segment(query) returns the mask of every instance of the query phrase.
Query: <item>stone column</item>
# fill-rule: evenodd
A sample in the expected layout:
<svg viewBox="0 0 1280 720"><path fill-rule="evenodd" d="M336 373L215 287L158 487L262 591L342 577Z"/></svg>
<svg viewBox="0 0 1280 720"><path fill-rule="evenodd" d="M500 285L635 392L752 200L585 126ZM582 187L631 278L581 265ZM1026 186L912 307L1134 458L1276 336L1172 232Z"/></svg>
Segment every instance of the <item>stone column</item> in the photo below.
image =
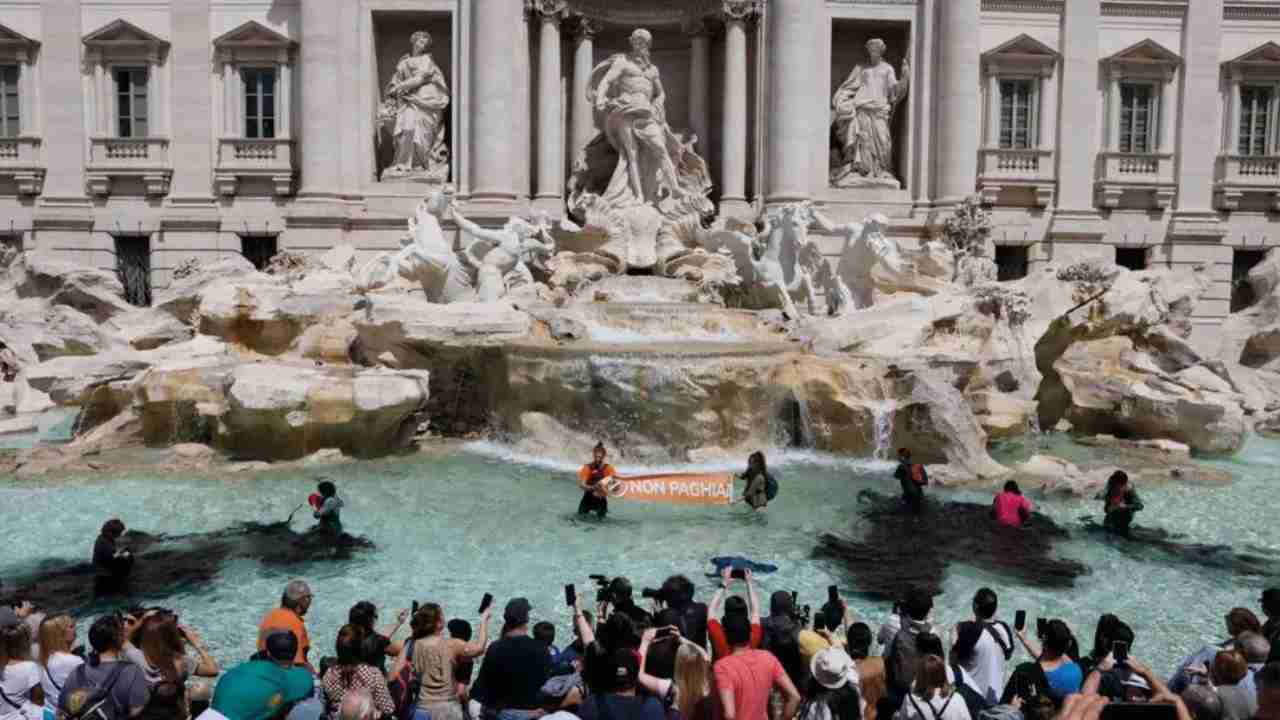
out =
<svg viewBox="0 0 1280 720"><path fill-rule="evenodd" d="M1225 120L1228 128L1228 146L1225 154L1237 154L1239 150L1241 101L1241 73L1237 70L1233 70L1229 90L1228 116Z"/></svg>
<svg viewBox="0 0 1280 720"><path fill-rule="evenodd" d="M981 132L980 63L980 0L946 0L941 2L938 23L940 48L936 89L937 107L935 114L937 138L937 202L944 204L957 204L976 190L977 158Z"/></svg>
<svg viewBox="0 0 1280 720"><path fill-rule="evenodd" d="M1058 71L1055 66L1041 81L1041 114L1039 130L1039 147L1044 150L1056 150L1057 140L1057 118L1059 110ZM1042 172L1051 173L1051 168L1042 168Z"/></svg>
<svg viewBox="0 0 1280 720"><path fill-rule="evenodd" d="M725 0L723 7L725 26L724 94L722 100L722 129L720 158L721 172L720 211L722 215L740 215L750 211L745 194L747 127L747 23L753 18L756 8L753 0Z"/></svg>
<svg viewBox="0 0 1280 720"><path fill-rule="evenodd" d="M690 37L691 45L689 79L689 115L688 124L691 131L697 138L696 150L705 160L710 137L709 133L710 59L710 28L704 19L699 18L685 26L685 31Z"/></svg>
<svg viewBox="0 0 1280 720"><path fill-rule="evenodd" d="M810 0L772 0L766 16L769 22L768 73L768 102L765 201L771 205L809 200L814 189L814 143L826 143L826 133L816 133L815 115L826 119L827 89L816 87L820 54L818 38L822 29L821 14Z"/></svg>
<svg viewBox="0 0 1280 720"><path fill-rule="evenodd" d="M1108 71L1106 79L1107 85L1107 102L1106 113L1108 120L1105 130L1105 135L1107 139L1106 146L1111 152L1119 152L1120 123L1122 98L1120 85L1121 81L1118 71L1113 68Z"/></svg>
<svg viewBox="0 0 1280 720"><path fill-rule="evenodd" d="M1181 141L1178 147L1178 187L1177 204L1178 212L1211 210L1218 145L1209 141L1218 131L1219 105L1211 99L1218 96L1220 71L1218 61L1223 15L1223 3L1219 0L1189 0L1183 37L1183 97L1192 101L1182 103ZM1172 113L1178 108L1167 108Z"/></svg>
<svg viewBox="0 0 1280 720"><path fill-rule="evenodd" d="M93 102L94 121L92 134L100 136L110 135L110 111L112 94L107 91L107 83L105 63L100 55L94 59Z"/></svg>
<svg viewBox="0 0 1280 720"><path fill-rule="evenodd" d="M158 53L150 56L148 62L148 137L164 136L168 134L166 125L163 120L166 99L161 62ZM171 61L176 62L175 54L172 50L170 55ZM171 136L171 154L173 149Z"/></svg>
<svg viewBox="0 0 1280 720"><path fill-rule="evenodd" d="M987 86L988 130L986 145L993 148L999 147L1000 131L1000 114L1001 104L999 78L993 73L987 77Z"/></svg>
<svg viewBox="0 0 1280 720"><path fill-rule="evenodd" d="M517 128L527 128L528 117L513 115L512 109L523 107L521 82L527 62L527 47L517 39L524 37L521 6L507 0L474 0L471 31L472 45L477 54L471 63L472 80L471 127L472 137L463 145L470 152L472 199L478 201L513 201L517 199L517 162L527 163L527 156L519 153L527 144L517 139Z"/></svg>
<svg viewBox="0 0 1280 720"><path fill-rule="evenodd" d="M221 137L230 138L239 136L238 123L236 119L235 107L234 88L236 84L233 76L234 66L230 52L225 51L219 54L219 60L221 64L222 78L222 101L223 105Z"/></svg>
<svg viewBox="0 0 1280 720"><path fill-rule="evenodd" d="M42 149L47 172L41 203L73 201L84 205L85 117L83 110L84 86L81 70L81 0L42 0L38 7L42 25L41 70L44 97L54 99L58 104L57 112L45 112L42 134L45 141Z"/></svg>
<svg viewBox="0 0 1280 720"><path fill-rule="evenodd" d="M573 77L571 102L572 124L570 157L575 159L596 132L593 107L587 97L588 84L594 65L594 36L599 30L599 24L587 18L579 16L575 18L573 23L575 36Z"/></svg>
<svg viewBox="0 0 1280 720"><path fill-rule="evenodd" d="M276 64L278 78L276 102L277 108L276 137L288 140L292 135L292 68L287 50L284 50L285 57Z"/></svg>
<svg viewBox="0 0 1280 720"><path fill-rule="evenodd" d="M35 84L31 74L31 64L27 49L22 49L18 54L19 67L18 74L19 113L19 135L34 134L33 118L36 107L33 90Z"/></svg>
<svg viewBox="0 0 1280 720"><path fill-rule="evenodd" d="M564 184L563 174L564 164L563 120L561 78L561 38L560 27L566 8L565 0L530 0L528 7L540 27L537 109L537 166L535 200L549 207L545 209L561 212Z"/></svg>
<svg viewBox="0 0 1280 720"><path fill-rule="evenodd" d="M210 0L184 0L173 5L173 26L175 30L170 58L176 81L173 86L172 98L157 98L157 103L170 100L180 119L168 131L171 139L170 154L173 167L172 201L213 204L212 175L212 142L214 138L209 42ZM158 68L153 68L153 85L160 85ZM152 114L153 121L159 114Z"/></svg>
<svg viewBox="0 0 1280 720"><path fill-rule="evenodd" d="M334 114L346 106L340 75L334 70L345 62L339 52L341 4L328 0L302 0L300 53L301 113L299 148L301 171L301 196L336 196L341 186L341 146L340 125Z"/></svg>

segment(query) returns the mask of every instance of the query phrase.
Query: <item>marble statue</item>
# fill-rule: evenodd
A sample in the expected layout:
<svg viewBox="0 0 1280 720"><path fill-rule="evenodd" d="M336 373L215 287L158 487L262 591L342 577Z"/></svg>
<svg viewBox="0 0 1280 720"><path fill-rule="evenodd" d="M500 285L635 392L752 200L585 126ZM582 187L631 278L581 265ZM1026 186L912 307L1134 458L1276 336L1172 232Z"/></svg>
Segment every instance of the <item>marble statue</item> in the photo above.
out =
<svg viewBox="0 0 1280 720"><path fill-rule="evenodd" d="M663 271L667 262L689 251L692 240L687 231L715 210L707 197L712 188L705 162L692 150L692 141L675 132L666 120L664 89L659 71L650 59L651 33L640 28L631 34L631 52L615 54L593 69L586 94L595 111L597 132L580 152L569 186L569 210L586 225L590 236L594 227L606 242L592 250L616 259L622 268Z"/></svg>
<svg viewBox="0 0 1280 720"><path fill-rule="evenodd" d="M854 222L837 225L820 212L814 212L814 219L819 228L829 235L843 236L844 243L839 261L825 288L830 314L839 315L852 310L868 308L874 304L874 274L877 270L886 271L892 276L902 276L906 269L899 245L883 235L889 219L878 213L866 218L862 223Z"/></svg>
<svg viewBox="0 0 1280 720"><path fill-rule="evenodd" d="M480 227L459 213L450 187L434 193L421 203L409 221L409 230L399 251L384 254L369 261L356 274L357 286L365 293L388 286L398 277L420 287L430 302L443 303L499 300L511 290L535 282L531 267L554 253L554 243L545 213L532 222L513 216L501 229L491 230ZM445 234L440 220L448 214L465 233L461 249L456 250Z"/></svg>
<svg viewBox="0 0 1280 720"><path fill-rule="evenodd" d="M892 171L893 141L890 125L896 105L907 95L911 67L905 57L902 63L900 80L893 67L883 60L886 44L881 39L871 39L866 46L870 62L855 67L836 92L832 100L833 112L832 133L834 137L830 173L831 184L836 187L902 187Z"/></svg>
<svg viewBox="0 0 1280 720"><path fill-rule="evenodd" d="M818 312L816 287L831 285L830 270L817 247L808 240L808 227L815 220L812 205L806 202L789 204L770 209L764 216L762 231L751 235L734 226L711 232L702 241L703 248L709 253L729 254L735 259L740 280L740 304L750 309L776 308L781 310L787 319L798 319L800 315L795 303L802 299L810 315Z"/></svg>
<svg viewBox="0 0 1280 720"><path fill-rule="evenodd" d="M383 170L382 179L445 183L449 173L449 154L443 125L444 113L450 102L447 84L443 73L428 52L431 46L431 37L426 31L417 31L411 37L411 50L400 58L384 92L384 100L377 113L378 140L382 143L384 136L389 136L394 151L391 164Z"/></svg>

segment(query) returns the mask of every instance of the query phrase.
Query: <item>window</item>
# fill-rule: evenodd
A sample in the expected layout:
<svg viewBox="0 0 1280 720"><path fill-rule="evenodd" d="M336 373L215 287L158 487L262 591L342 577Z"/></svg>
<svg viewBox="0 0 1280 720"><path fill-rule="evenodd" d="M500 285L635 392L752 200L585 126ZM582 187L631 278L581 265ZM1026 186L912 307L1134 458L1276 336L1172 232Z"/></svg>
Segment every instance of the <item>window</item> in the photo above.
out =
<svg viewBox="0 0 1280 720"><path fill-rule="evenodd" d="M243 107L244 106L245 138L275 138L276 117L275 100L276 73L274 69L246 68L241 71L245 91Z"/></svg>
<svg viewBox="0 0 1280 720"><path fill-rule="evenodd" d="M278 253L278 246L277 235L262 235L260 236L241 236L242 254L258 271L265 271L272 258Z"/></svg>
<svg viewBox="0 0 1280 720"><path fill-rule="evenodd" d="M1242 86L1240 90L1239 144L1238 154L1243 156L1268 155L1268 139L1272 124L1271 114L1274 92L1273 87L1257 86Z"/></svg>
<svg viewBox="0 0 1280 720"><path fill-rule="evenodd" d="M148 235L114 236L116 256L117 274L125 290L125 300L134 306L148 307L151 302L151 277L150 239Z"/></svg>
<svg viewBox="0 0 1280 720"><path fill-rule="evenodd" d="M1133 271L1145 270L1148 264L1147 255L1147 248L1143 247L1117 247L1115 250L1115 264Z"/></svg>
<svg viewBox="0 0 1280 720"><path fill-rule="evenodd" d="M1026 277L1028 268L1028 247L1024 245L997 245L995 249L995 260L997 267L997 280L1001 282L1021 279Z"/></svg>
<svg viewBox="0 0 1280 720"><path fill-rule="evenodd" d="M1024 149L1032 147L1035 141L1034 135L1035 121L1034 114L1036 105L1035 82L1029 79L1021 80L1001 80L1000 85L1000 131L999 144L1001 148Z"/></svg>
<svg viewBox="0 0 1280 720"><path fill-rule="evenodd" d="M123 138L144 138L148 136L148 74L146 68L119 68L115 70L118 131L117 136Z"/></svg>
<svg viewBox="0 0 1280 720"><path fill-rule="evenodd" d="M1119 151L1123 153L1152 153L1155 147L1156 107L1154 86L1146 83L1122 83L1120 89L1120 110Z"/></svg>
<svg viewBox="0 0 1280 720"><path fill-rule="evenodd" d="M16 137L20 134L19 87L19 68L15 65L2 65L0 69L0 137Z"/></svg>
<svg viewBox="0 0 1280 720"><path fill-rule="evenodd" d="M1254 304L1256 300L1252 287L1248 281L1248 273L1265 259L1267 254L1267 250L1250 250L1234 249L1233 253L1232 270L1232 288L1230 306L1230 313L1238 312L1247 308Z"/></svg>

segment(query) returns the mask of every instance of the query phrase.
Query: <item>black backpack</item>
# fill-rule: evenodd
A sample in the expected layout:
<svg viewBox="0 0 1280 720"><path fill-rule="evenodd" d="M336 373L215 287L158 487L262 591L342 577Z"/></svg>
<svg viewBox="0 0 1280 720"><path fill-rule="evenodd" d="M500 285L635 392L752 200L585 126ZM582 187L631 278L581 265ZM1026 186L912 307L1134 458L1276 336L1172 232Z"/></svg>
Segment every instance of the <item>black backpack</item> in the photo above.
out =
<svg viewBox="0 0 1280 720"><path fill-rule="evenodd" d="M919 655L917 644L918 633L909 632L905 626L896 634L891 642L885 657L886 678L888 686L902 696L910 694L914 677L916 665Z"/></svg>
<svg viewBox="0 0 1280 720"><path fill-rule="evenodd" d="M955 692L959 694L964 702L972 719L976 720L981 712L990 706L986 699L979 693L963 681L963 670L958 663L953 663L951 667L955 680L954 684Z"/></svg>
<svg viewBox="0 0 1280 720"><path fill-rule="evenodd" d="M993 639L996 644L1002 651L1006 661L1011 660L1014 650L1014 646L1012 639L1014 636L1008 625L1002 621L997 621L989 623L983 623L984 629ZM997 631L996 626L1003 627L1005 633L1003 636ZM1005 636L1011 641L1006 645L1004 641Z"/></svg>
<svg viewBox="0 0 1280 720"><path fill-rule="evenodd" d="M88 685L84 676L86 665L77 667L64 685L68 684L77 688L68 693L64 693L59 702L59 720L124 720L126 713L119 707L111 693L116 683L127 667L126 662L118 661L118 666L102 686Z"/></svg>
<svg viewBox="0 0 1280 720"><path fill-rule="evenodd" d="M800 687L804 686L805 670L800 650L798 637L800 630L799 625L789 618L779 619L770 618L765 622L762 647L773 655L780 663L793 683Z"/></svg>

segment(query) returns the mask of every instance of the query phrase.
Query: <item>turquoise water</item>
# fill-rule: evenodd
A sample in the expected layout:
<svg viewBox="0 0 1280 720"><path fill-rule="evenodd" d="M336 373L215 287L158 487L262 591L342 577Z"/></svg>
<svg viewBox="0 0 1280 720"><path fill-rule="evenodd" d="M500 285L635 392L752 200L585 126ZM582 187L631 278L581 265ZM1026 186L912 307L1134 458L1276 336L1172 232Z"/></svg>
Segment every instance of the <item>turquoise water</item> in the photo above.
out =
<svg viewBox="0 0 1280 720"><path fill-rule="evenodd" d="M485 591L504 600L519 593L532 599L535 618L555 622L561 640L569 636L569 615L563 604L562 585L574 581L583 595L589 592L588 574L627 574L639 590L677 572L688 574L706 596L708 557L738 553L781 566L778 573L761 577L762 597L775 590L800 590L801 603L822 604L827 584L837 584L849 594L858 584L835 562L810 558L819 532L853 530L857 493L861 488L892 490L891 465L794 452L770 456L782 479L782 494L764 515L737 508L674 507L614 501L606 523L574 517L578 496L570 466L532 464L493 445L479 444L410 458L271 472L250 478L179 476L161 469L124 478L29 482L0 481L0 527L6 527L0 577L41 558L87 559L97 529L105 518L117 514L131 527L152 532L214 531L241 520L280 521L309 494L321 476L336 481L346 502L343 519L348 531L371 537L379 548L343 564L315 563L294 571L311 583L317 597L308 620L316 650L330 655L334 636L352 603L367 598L382 607L384 620L413 600L442 602L448 614L471 618ZM1133 653L1163 670L1221 632L1221 615L1235 604L1255 608L1260 581L1233 577L1224 571L1141 560L1078 532L1059 554L1083 560L1093 570L1070 591L1024 588L975 568L952 566L937 605L937 619L950 622L965 618L973 591L985 583L998 588L1005 615L1024 607L1030 616L1064 617L1087 646L1099 613L1111 610L1134 626L1138 637ZM1194 542L1235 544L1280 553L1280 537L1273 523L1280 443L1253 439L1237 459L1219 464L1237 478L1230 487L1166 486L1143 489L1146 523L1179 530ZM224 664L250 654L258 619L276 603L288 574L244 560L225 567L217 586L188 587L167 598L149 599L180 609L185 622L199 629ZM1095 501L1033 498L1040 510L1077 529L1080 516L1096 512ZM850 602L873 626L883 620L889 606L854 598ZM987 491L939 492L953 499L989 502ZM293 526L302 530L311 520L300 517Z"/></svg>

